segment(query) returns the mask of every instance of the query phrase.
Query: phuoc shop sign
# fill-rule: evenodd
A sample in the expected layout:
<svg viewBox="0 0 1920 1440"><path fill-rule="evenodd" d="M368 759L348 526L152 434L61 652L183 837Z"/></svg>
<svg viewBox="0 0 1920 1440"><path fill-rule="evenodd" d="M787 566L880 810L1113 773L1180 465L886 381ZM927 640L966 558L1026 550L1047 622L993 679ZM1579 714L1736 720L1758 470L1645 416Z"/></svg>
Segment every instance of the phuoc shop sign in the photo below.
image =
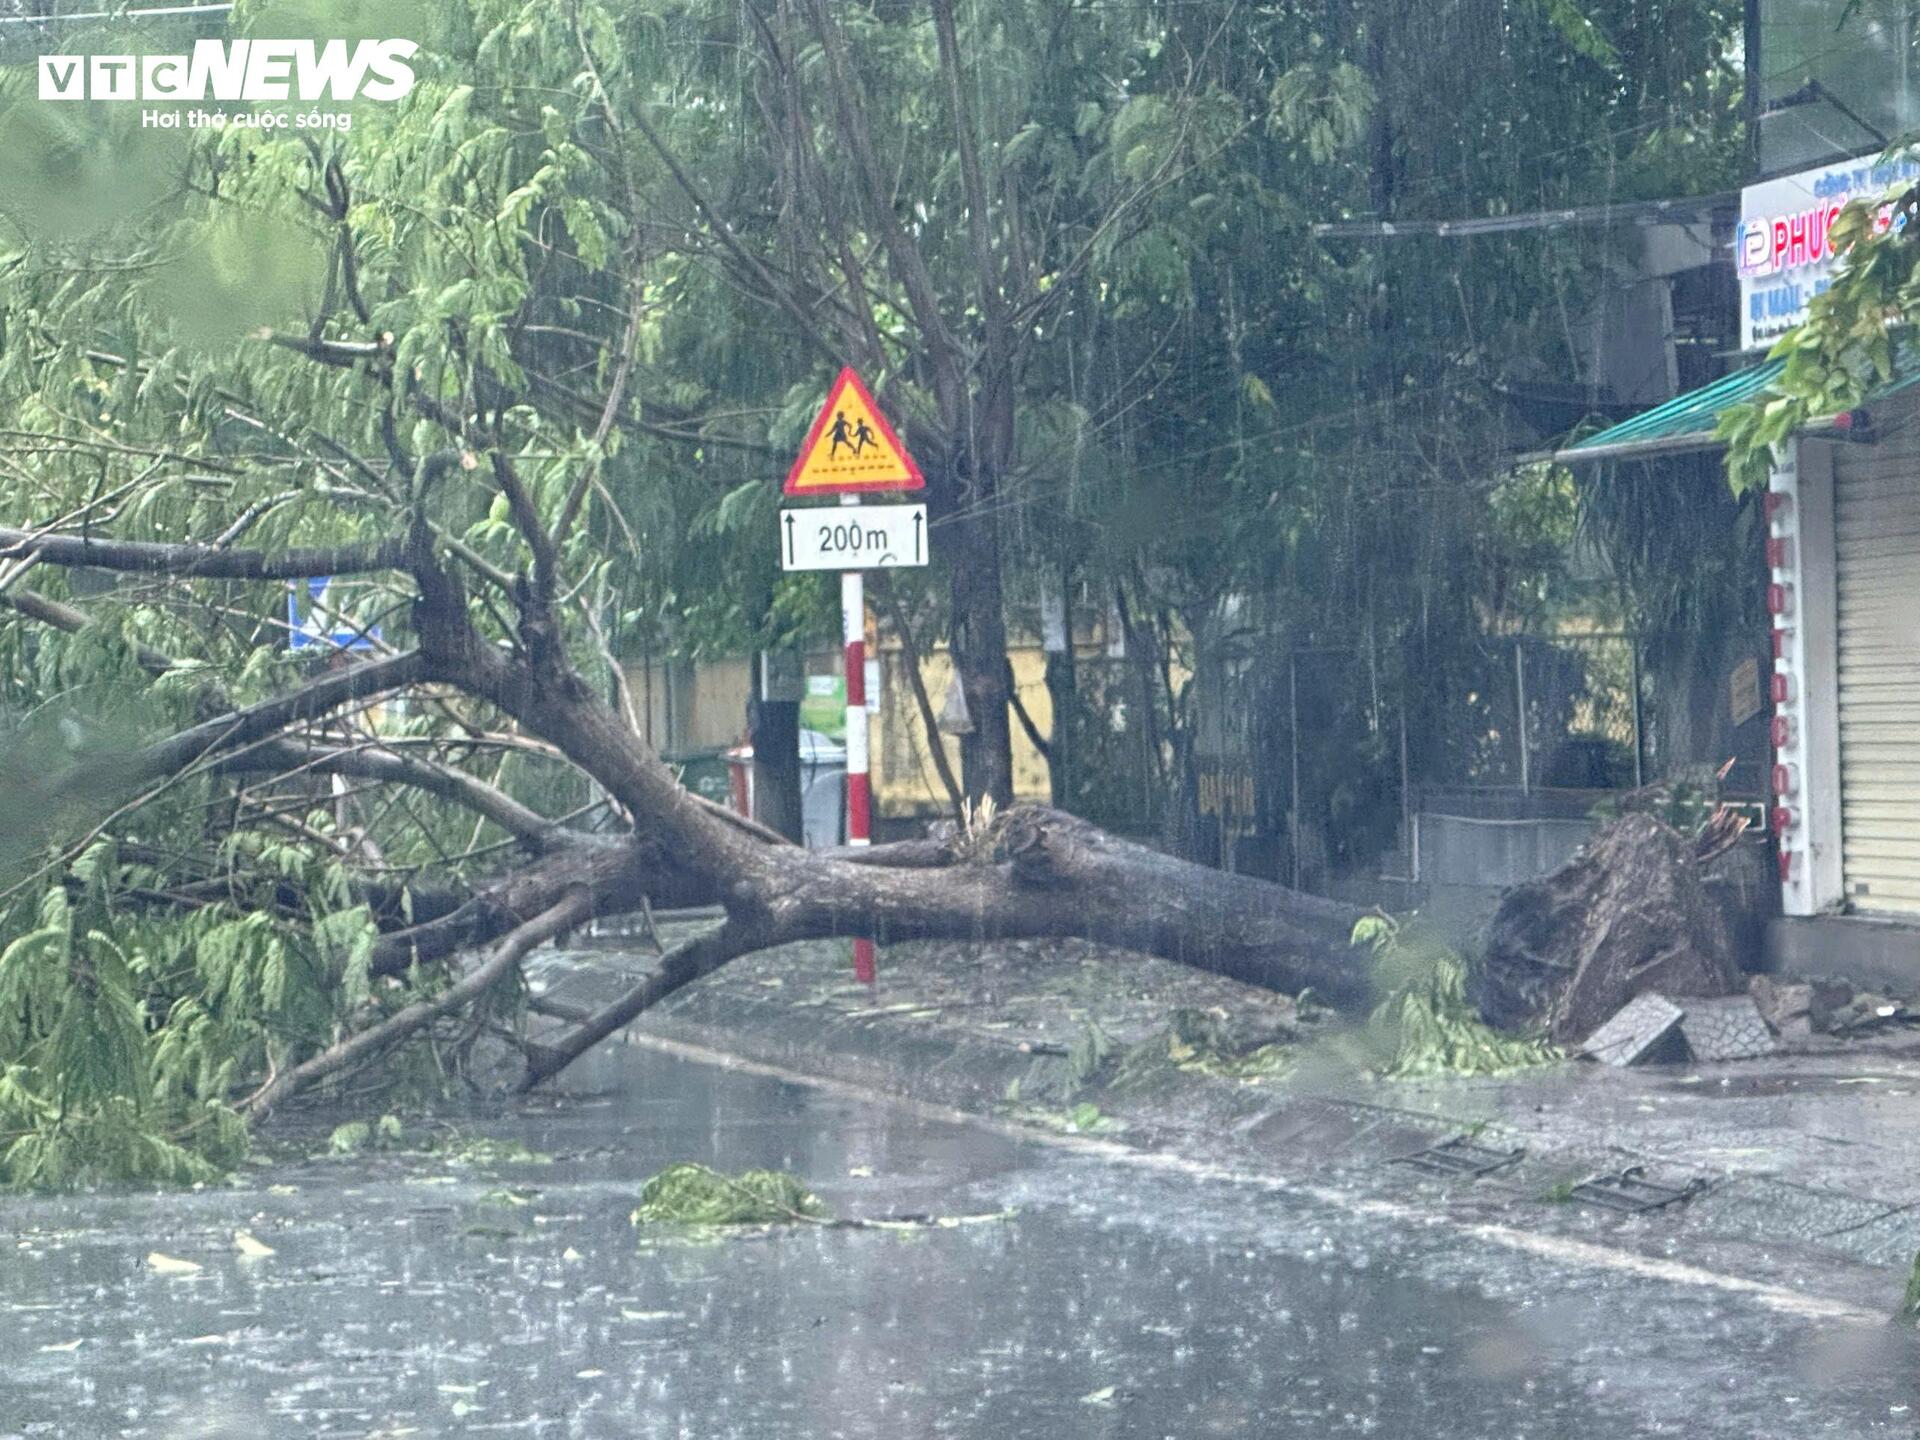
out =
<svg viewBox="0 0 1920 1440"><path fill-rule="evenodd" d="M1855 198L1882 197L1893 187L1920 176L1920 161L1904 156L1894 161L1864 158L1812 169L1744 188L1734 248L1741 288L1742 349L1764 348L1805 319L1810 300L1829 286L1836 259L1830 243L1830 231L1845 205ZM1877 230L1896 223L1889 202L1876 215Z"/></svg>

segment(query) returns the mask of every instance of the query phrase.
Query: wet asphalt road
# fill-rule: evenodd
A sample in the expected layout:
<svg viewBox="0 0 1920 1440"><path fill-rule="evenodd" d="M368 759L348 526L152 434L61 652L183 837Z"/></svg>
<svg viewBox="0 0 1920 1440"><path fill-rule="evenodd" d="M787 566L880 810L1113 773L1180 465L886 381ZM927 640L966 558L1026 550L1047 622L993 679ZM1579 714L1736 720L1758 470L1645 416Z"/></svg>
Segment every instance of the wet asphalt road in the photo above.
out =
<svg viewBox="0 0 1920 1440"><path fill-rule="evenodd" d="M1891 1327L1785 1315L1739 1295L1475 1243L1456 1229L1407 1226L1338 1205L1231 1183L1148 1173L979 1129L615 1046L572 1077L588 1097L489 1118L485 1130L555 1156L554 1162L473 1168L413 1155L293 1164L250 1173L244 1186L189 1194L0 1200L0 1437L586 1436L766 1440L794 1437L1030 1437L1374 1436L1458 1440L1681 1435L1697 1440L1917 1434L1920 1379L1912 1337ZM795 1169L842 1215L980 1215L1015 1207L1013 1218L909 1232L806 1228L719 1243L639 1242L627 1218L641 1179L677 1159ZM231 1243L242 1227L276 1251L249 1261ZM163 1275L145 1262L154 1250L202 1268Z"/></svg>

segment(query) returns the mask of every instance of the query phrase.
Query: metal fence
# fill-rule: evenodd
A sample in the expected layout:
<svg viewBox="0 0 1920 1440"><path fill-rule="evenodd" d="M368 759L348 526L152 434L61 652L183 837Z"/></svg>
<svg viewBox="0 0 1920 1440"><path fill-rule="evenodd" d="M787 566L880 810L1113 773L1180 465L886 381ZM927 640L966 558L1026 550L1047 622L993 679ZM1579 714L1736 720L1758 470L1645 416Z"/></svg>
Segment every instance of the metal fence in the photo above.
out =
<svg viewBox="0 0 1920 1440"><path fill-rule="evenodd" d="M1643 785L1647 775L1646 697L1637 641L1627 634L1597 633L1573 636L1513 637L1489 643L1484 650L1484 681L1465 695L1452 721L1462 731L1441 764L1420 779L1425 783L1487 789L1591 791Z"/></svg>
<svg viewBox="0 0 1920 1440"><path fill-rule="evenodd" d="M1210 863L1327 893L1351 879L1421 879L1420 816L1450 816L1469 826L1535 827L1543 835L1502 834L1516 849L1509 870L1529 870L1575 845L1606 796L1737 758L1732 787L1762 789L1765 742L1755 670L1748 727L1727 726L1729 647L1691 646L1656 653L1624 631L1495 636L1430 654L1289 646L1245 629L1228 645L1183 647L1174 663L1113 654L1079 658L1070 808L1108 826Z"/></svg>
<svg viewBox="0 0 1920 1440"><path fill-rule="evenodd" d="M1200 697L1196 717L1218 716L1213 744L1196 744L1191 782L1205 859L1273 876L1308 890L1333 890L1344 876L1418 875L1418 814L1431 809L1503 823L1528 819L1582 822L1605 795L1657 779L1663 749L1640 643L1628 633L1549 635L1497 636L1437 657L1309 647L1267 652L1246 665L1224 667Z"/></svg>

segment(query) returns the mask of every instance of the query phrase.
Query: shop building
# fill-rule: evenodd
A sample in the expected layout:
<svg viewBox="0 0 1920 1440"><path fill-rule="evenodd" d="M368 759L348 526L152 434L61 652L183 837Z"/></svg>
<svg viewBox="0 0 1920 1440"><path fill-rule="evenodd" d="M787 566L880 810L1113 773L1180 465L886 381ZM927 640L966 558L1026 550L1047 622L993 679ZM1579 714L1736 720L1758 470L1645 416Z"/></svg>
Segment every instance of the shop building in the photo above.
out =
<svg viewBox="0 0 1920 1440"><path fill-rule="evenodd" d="M1920 984L1920 356L1908 356L1860 408L1821 419L1780 447L1763 501L1764 533L1754 564L1765 569L1771 662L1765 698L1771 708L1768 792L1781 916L1768 927L1767 956L1777 969L1843 973L1910 989ZM1871 155L1842 157L1747 185L1728 263L1739 277L1742 366L1722 378L1560 450L1555 458L1572 465L1649 461L1720 448L1714 429L1726 408L1764 397L1784 362L1766 359L1768 347L1802 320L1836 264L1826 240L1834 218L1851 199L1888 200L1920 180L1920 161L1883 158L1877 145ZM1897 224L1887 204L1879 223Z"/></svg>

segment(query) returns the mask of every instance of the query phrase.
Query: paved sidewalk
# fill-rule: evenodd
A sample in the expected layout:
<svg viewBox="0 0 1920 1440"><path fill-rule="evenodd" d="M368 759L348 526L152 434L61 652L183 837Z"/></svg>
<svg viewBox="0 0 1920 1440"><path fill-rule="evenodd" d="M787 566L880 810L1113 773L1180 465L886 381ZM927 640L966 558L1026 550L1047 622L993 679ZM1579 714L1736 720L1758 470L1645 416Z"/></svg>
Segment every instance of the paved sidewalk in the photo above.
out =
<svg viewBox="0 0 1920 1440"><path fill-rule="evenodd" d="M807 1075L1046 1128L1090 1128L1119 1142L1341 1187L1450 1215L1607 1243L1892 1311L1920 1242L1920 1034L1905 1030L1758 1061L1621 1070L1575 1061L1495 1079L1379 1080L1366 1074L1367 1047L1350 1022L1320 1012L1301 1015L1292 1000L1146 957L1051 941L994 946L915 945L884 951L875 987L853 983L846 945L800 945L739 960L641 1020L635 1030ZM535 972L535 987L579 1005L616 993L652 961L644 949L549 952ZM1236 1047L1282 1040L1289 1063L1281 1074L1210 1073L1169 1028L1183 1010L1223 1020ZM1704 1186L1691 1202L1653 1214L1624 1216L1567 1199L1572 1183L1629 1166L1666 1187ZM1525 1151L1509 1168L1480 1179L1433 1177L1399 1160L1457 1135L1489 1149Z"/></svg>

